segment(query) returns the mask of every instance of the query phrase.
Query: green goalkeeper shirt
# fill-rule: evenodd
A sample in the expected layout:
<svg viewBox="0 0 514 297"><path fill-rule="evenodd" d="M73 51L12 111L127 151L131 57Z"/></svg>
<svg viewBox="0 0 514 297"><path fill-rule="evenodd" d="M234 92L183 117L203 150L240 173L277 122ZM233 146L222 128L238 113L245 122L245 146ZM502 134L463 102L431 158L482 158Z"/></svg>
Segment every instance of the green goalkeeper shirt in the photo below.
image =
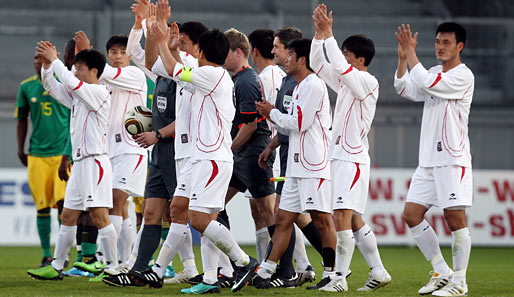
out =
<svg viewBox="0 0 514 297"><path fill-rule="evenodd" d="M29 154L38 157L48 157L62 155L64 151L69 134L70 110L53 99L43 87L40 77L37 74L21 82L17 96L15 112L15 118L19 120L28 118L29 112L32 124L32 132L30 137Z"/></svg>

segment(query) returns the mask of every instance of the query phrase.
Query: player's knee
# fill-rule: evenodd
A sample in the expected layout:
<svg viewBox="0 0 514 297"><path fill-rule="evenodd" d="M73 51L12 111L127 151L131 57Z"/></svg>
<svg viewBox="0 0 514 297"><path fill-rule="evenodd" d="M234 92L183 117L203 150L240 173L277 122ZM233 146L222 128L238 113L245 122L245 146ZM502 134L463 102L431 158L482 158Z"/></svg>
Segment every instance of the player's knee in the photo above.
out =
<svg viewBox="0 0 514 297"><path fill-rule="evenodd" d="M464 212L459 212L445 211L444 213L444 217L447 224L451 231L454 231L467 227L466 219L465 214Z"/></svg>
<svg viewBox="0 0 514 297"><path fill-rule="evenodd" d="M422 222L423 218L424 217L420 217L414 213L407 210L404 210L402 214L402 217L405 222L409 227L413 227L418 225L418 224Z"/></svg>

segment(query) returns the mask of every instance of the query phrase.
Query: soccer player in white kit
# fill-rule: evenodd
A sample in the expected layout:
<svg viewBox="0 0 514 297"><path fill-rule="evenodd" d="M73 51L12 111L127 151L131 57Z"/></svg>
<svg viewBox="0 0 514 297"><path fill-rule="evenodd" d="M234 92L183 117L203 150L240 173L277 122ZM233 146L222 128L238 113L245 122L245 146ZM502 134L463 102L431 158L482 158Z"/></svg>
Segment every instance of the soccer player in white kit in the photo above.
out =
<svg viewBox="0 0 514 297"><path fill-rule="evenodd" d="M189 204L189 218L192 226L199 231L234 261L237 266L243 267L247 270L253 270L258 264L256 260L248 256L239 246L228 229L211 218L224 208L224 200L232 173L233 159L230 134L231 122L235 113L233 98L233 83L227 71L222 67L229 49L229 41L223 33L217 30L213 30L203 34L199 40L200 51L197 68L186 67L176 61L166 44L168 29L157 23L150 28L156 39L161 57L168 73L177 80L188 82L193 88L193 98L191 104L192 124L191 135L192 143L191 198ZM217 282L217 269L204 270L203 282L188 289L184 289L183 293L198 293L219 292L220 288ZM202 253L202 261L209 267L215 267L218 261L218 257ZM242 278L239 282L246 283L246 279Z"/></svg>
<svg viewBox="0 0 514 297"><path fill-rule="evenodd" d="M126 210L128 196L141 197L144 193L147 169L147 151L138 145L124 127L124 117L127 111L137 106L146 106L147 87L145 73L136 66L130 66L130 57L126 51L128 36L114 35L106 43L108 62L101 77L101 82L107 85L111 95L111 110L109 118L109 128L107 136L108 146L108 153L111 163L113 174L113 207L110 211L109 217L115 228L118 236L118 250L120 263L124 263L129 257L132 244L132 238L131 223ZM74 35L78 50L90 48L90 42L83 31L79 31ZM131 235L126 238L119 238L123 228L131 231L122 233ZM124 271L130 267L118 267ZM108 271L112 275L116 271Z"/></svg>
<svg viewBox="0 0 514 297"><path fill-rule="evenodd" d="M296 39L289 44L289 56L287 60L287 68L288 74L293 75L298 83L293 92L287 115L282 113L266 101L255 103L259 112L271 120L278 132L289 135L289 145L286 178L280 202L275 232L272 238L271 251L256 273L251 271L254 285L259 288L268 288L271 276L277 265L278 260L287 247L294 222L299 215L304 212L309 212L321 235L323 248L322 254L324 267L323 278L317 285L307 288L325 291L342 291L339 281L336 277L334 268L335 260L336 235L332 215L332 206L330 192L330 163L328 159L330 136L331 118L328 91L325 84L309 67L309 58L311 41L307 39Z"/></svg>
<svg viewBox="0 0 514 297"><path fill-rule="evenodd" d="M330 149L333 206L337 235L337 243L336 268L337 272L347 276L356 242L371 270L370 275L364 286L357 291L371 291L386 285L391 282L391 277L383 266L377 246L375 235L369 226L362 219L369 190L370 158L368 151L369 146L367 136L374 117L379 90L379 85L377 79L366 71L375 53L373 41L361 35L350 36L342 43L342 53L339 49L332 32L332 12L328 16L326 7L323 3L315 9L313 16L316 32L312 43L311 54L311 68L338 94L337 98L332 129L332 140ZM348 289L345 277L341 277L346 291ZM327 58L322 50L325 46Z"/></svg>
<svg viewBox="0 0 514 297"><path fill-rule="evenodd" d="M54 254L54 259L50 265L37 270L29 270L28 274L39 279L62 279L62 270L65 259L75 239L78 217L83 210L89 209L91 215L98 228L98 240L102 243L109 268L115 268L118 263L116 247L117 238L115 229L108 217L108 209L112 207L112 173L111 166L107 153L107 136L111 97L105 86L99 84L99 79L104 69L106 61L104 55L97 51L89 49L79 52L75 58L75 75L67 69L57 57L57 52L51 42L38 42L38 53L44 57L42 75L43 85L51 96L72 110L70 126L74 163L67 186L61 225ZM59 77L59 82L54 76Z"/></svg>
<svg viewBox="0 0 514 297"><path fill-rule="evenodd" d="M410 228L414 240L427 260L431 262L434 271L429 283L419 290L419 295L430 294L437 296L465 296L468 292L466 281L466 270L468 265L471 247L471 239L466 220L466 208L472 206L472 176L470 146L468 135L468 119L474 88L474 75L465 64L461 63L460 56L466 42L466 31L459 23L447 22L439 25L436 31L435 42L436 58L443 63L427 70L416 57L417 33L413 36L409 26L401 25L395 34L399 42L398 51L398 65L395 76L394 87L399 95L413 101L424 102L423 116L421 125L419 163L410 185L403 214L403 218ZM445 220L452 232L452 246L453 272L448 266L441 253L435 232L424 218L425 213L433 206L443 208Z"/></svg>

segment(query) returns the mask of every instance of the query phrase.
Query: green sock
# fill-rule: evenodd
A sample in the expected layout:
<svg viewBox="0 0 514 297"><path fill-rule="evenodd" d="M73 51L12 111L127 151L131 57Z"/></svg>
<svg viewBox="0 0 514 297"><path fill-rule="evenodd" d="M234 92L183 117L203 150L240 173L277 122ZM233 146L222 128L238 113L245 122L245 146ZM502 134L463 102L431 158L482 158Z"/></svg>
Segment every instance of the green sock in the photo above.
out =
<svg viewBox="0 0 514 297"><path fill-rule="evenodd" d="M36 221L37 223L37 227L40 240L41 246L43 250L43 257L51 257L50 243L51 223L51 218L49 212L47 215L46 213L40 214L38 213Z"/></svg>
<svg viewBox="0 0 514 297"><path fill-rule="evenodd" d="M97 250L97 245L96 243L82 242L81 245L81 249L82 247L81 253L82 257L91 257L95 255Z"/></svg>

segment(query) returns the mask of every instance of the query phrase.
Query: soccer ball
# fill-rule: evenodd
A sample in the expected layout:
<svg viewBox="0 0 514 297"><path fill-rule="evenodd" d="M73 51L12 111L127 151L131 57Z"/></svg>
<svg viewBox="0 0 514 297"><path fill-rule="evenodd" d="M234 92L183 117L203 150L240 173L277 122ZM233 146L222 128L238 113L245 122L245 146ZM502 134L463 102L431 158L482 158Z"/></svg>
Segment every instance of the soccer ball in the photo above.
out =
<svg viewBox="0 0 514 297"><path fill-rule="evenodd" d="M126 112L124 119L124 126L128 133L132 135L136 135L145 132L149 132L153 130L152 123L152 113L147 107L143 106L136 106L133 108Z"/></svg>

